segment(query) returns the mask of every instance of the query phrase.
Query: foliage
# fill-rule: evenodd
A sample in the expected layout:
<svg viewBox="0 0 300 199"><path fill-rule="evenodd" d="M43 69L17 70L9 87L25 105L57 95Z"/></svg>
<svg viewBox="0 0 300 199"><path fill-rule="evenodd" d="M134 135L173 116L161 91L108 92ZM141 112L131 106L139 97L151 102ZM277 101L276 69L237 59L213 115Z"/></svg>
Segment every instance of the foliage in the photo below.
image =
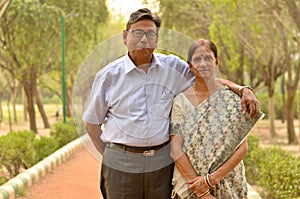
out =
<svg viewBox="0 0 300 199"><path fill-rule="evenodd" d="M71 104L70 99L73 83L78 69L85 57L92 48L94 46L103 39L101 27L107 19L108 14L105 0L91 1L80 0L74 1L61 1L51 0L47 1L33 0L14 0L0 20L0 55L1 53L0 67L7 71L14 79L19 81L25 91L27 99L27 104L30 121L30 126L32 130L36 131L35 115L33 106L34 100L32 99L36 90L40 90L40 87L49 89L53 95L61 96L61 79L60 75L61 71L61 36L61 30L62 26L60 17L65 16L66 44L66 69L68 73L66 76L68 92L67 104ZM75 17L70 21L71 16ZM8 85L10 81L6 80Z"/></svg>
<svg viewBox="0 0 300 199"><path fill-rule="evenodd" d="M255 146L255 148L250 147L251 149L244 160L245 165L246 169L246 174L248 183L253 185L257 185L263 188L264 190L260 195L264 198L275 198L279 199L300 197L300 175L299 171L300 165L300 158L296 157L291 153L275 147L271 148L262 148L258 147L258 143L256 138L249 136L248 143L251 146Z"/></svg>
<svg viewBox="0 0 300 199"><path fill-rule="evenodd" d="M40 138L36 139L35 143L34 144L34 148L36 152L36 160L37 162L40 161L55 151L58 147L58 143L54 138L50 137L41 136Z"/></svg>
<svg viewBox="0 0 300 199"><path fill-rule="evenodd" d="M3 169L2 172L8 172L7 178L11 178L15 176L19 173L21 169L25 169L31 167L35 163L36 159L36 152L34 147L35 135L32 131L24 131L16 132L12 131L5 135L0 137L0 168Z"/></svg>
<svg viewBox="0 0 300 199"><path fill-rule="evenodd" d="M46 136L37 137L36 134L31 131L22 131L16 132L12 131L7 134L0 137L0 184L4 183L9 179L14 177L18 174L23 170L28 168L32 166L58 149L78 137L73 121L66 124L62 123L57 123L54 128L51 132L51 137L44 137Z"/></svg>
<svg viewBox="0 0 300 199"><path fill-rule="evenodd" d="M282 101L283 95L283 94L279 92L275 92L274 96L275 106L275 115L276 119L283 119L284 115L285 115L284 110L285 112L284 104L283 99ZM266 114L265 119L267 119L269 115L269 111L268 107L269 101L268 94L266 93L257 93L256 95L260 103L260 107L262 111ZM293 102L293 114L296 119L297 117L297 103L299 99L299 94L297 94L294 101Z"/></svg>
<svg viewBox="0 0 300 199"><path fill-rule="evenodd" d="M70 121L69 120L66 124L61 122L60 123L56 123L50 133L51 137L57 141L58 147L61 147L65 145L71 141L77 138L78 136L74 123Z"/></svg>

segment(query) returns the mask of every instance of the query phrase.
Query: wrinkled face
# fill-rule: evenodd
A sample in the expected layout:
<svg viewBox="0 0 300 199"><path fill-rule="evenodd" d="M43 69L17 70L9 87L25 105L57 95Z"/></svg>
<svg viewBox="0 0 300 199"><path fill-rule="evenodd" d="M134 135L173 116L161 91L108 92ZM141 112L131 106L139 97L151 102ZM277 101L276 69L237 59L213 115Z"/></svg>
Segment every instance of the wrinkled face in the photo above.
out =
<svg viewBox="0 0 300 199"><path fill-rule="evenodd" d="M141 58L144 56L152 56L153 51L154 51L157 46L158 36L157 29L155 23L152 21L147 19L143 19L131 25L130 30L124 30L123 33L123 43L127 46L129 53L130 54L132 58Z"/></svg>
<svg viewBox="0 0 300 199"><path fill-rule="evenodd" d="M195 51L192 57L191 64L191 70L194 74L197 77L202 78L206 80L211 78L215 78L215 73L217 69L218 63L217 59L215 58L213 53L209 48L204 45L205 46L198 47Z"/></svg>

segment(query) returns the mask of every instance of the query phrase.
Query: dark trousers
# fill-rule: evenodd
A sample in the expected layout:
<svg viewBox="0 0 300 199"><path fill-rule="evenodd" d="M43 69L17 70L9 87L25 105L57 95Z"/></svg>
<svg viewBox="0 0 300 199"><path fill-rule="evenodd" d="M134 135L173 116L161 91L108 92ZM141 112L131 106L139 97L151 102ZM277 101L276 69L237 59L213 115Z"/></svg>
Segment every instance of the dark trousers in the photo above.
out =
<svg viewBox="0 0 300 199"><path fill-rule="evenodd" d="M101 173L100 188L104 199L170 199L172 187L171 183L174 165L169 153L169 146L167 146L163 149L155 152L154 156L146 157L141 154L136 154L112 148L106 148L103 157Z"/></svg>

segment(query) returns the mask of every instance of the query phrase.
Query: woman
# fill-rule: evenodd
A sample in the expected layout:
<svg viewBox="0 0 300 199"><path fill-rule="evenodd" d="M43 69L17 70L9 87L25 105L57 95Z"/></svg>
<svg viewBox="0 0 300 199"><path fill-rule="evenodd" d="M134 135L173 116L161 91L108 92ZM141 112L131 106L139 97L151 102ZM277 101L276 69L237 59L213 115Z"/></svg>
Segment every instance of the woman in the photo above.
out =
<svg viewBox="0 0 300 199"><path fill-rule="evenodd" d="M217 80L216 75L218 67L218 60L217 49L214 43L207 40L202 39L193 43L189 49L188 60L191 70L195 76L195 84L179 95L174 99L172 112L171 133L171 155L175 162L175 167L173 180L175 193L180 185L180 179L177 175L179 171L186 183L182 183L181 192L184 186L187 187L182 196L180 191L173 195L174 198L203 198L207 199L218 198L226 199L243 198L247 198L247 184L245 176L245 172L242 160L247 152L247 146L246 137L255 124L263 116L263 112L250 119L241 112L240 97L222 85Z"/></svg>

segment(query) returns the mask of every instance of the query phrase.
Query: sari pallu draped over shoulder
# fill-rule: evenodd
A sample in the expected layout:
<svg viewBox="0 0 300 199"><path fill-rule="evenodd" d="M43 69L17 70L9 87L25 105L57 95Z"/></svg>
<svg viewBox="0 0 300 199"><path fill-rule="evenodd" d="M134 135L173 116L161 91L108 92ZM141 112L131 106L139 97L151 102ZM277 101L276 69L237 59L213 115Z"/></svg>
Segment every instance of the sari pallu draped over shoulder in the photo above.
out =
<svg viewBox="0 0 300 199"><path fill-rule="evenodd" d="M264 115L262 112L250 119L241 112L241 100L239 96L226 88L222 88L214 93L208 98L197 106L192 105L188 98L182 93L177 96L174 100L171 125L171 134L182 134L184 139L183 150L186 154L198 175L205 175L214 171L220 167L243 142L247 137L256 124ZM224 199L247 198L247 183L245 177L245 172L242 160L222 181L210 190L215 197ZM192 195L190 198L194 198Z"/></svg>

